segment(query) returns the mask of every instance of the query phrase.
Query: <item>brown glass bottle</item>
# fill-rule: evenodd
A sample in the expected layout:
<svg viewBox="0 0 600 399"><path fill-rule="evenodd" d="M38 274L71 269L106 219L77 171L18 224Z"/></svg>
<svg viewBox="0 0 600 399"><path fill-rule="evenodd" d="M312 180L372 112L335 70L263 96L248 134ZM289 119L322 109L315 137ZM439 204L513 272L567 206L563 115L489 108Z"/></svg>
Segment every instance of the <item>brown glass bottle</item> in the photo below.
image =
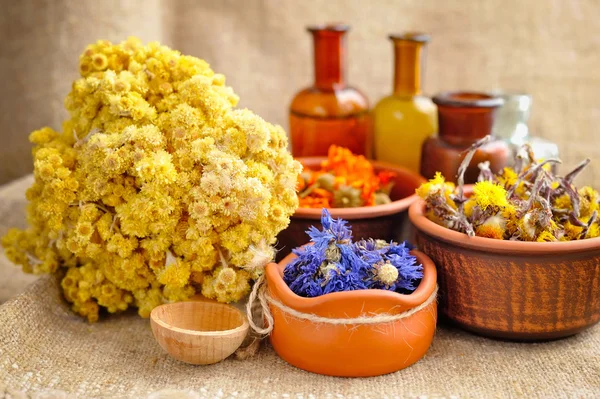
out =
<svg viewBox="0 0 600 399"><path fill-rule="evenodd" d="M469 147L480 139L492 133L495 111L504 103L501 98L483 93L469 92L447 92L436 95L433 99L438 108L438 123L439 127L438 136L428 138L423 145L421 165L421 174L428 179L432 178L438 170L448 181L456 182L458 169ZM492 172L499 172L507 163L510 156L510 149L507 143L501 140L495 139L477 150L465 174L465 184L476 183L479 173L478 163L489 161Z"/></svg>
<svg viewBox="0 0 600 399"><path fill-rule="evenodd" d="M345 47L345 36L350 27L343 25L328 25L308 28L314 39L314 69L315 81L313 86L299 92L294 98L290 107L290 132L293 155L297 157L310 156L326 156L329 148L333 144L349 148L353 153L370 156L370 127L367 98L358 90L348 86L346 82Z"/></svg>

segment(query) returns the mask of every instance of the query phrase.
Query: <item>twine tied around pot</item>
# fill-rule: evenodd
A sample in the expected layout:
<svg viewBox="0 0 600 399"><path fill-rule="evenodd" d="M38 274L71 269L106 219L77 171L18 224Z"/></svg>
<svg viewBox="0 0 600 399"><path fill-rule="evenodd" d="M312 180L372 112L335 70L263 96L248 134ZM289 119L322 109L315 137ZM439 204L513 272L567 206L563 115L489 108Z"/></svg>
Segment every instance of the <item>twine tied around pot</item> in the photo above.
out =
<svg viewBox="0 0 600 399"><path fill-rule="evenodd" d="M437 298L438 288L437 284L431 295L422 304L398 314L382 314L368 315L351 318L330 318L308 313L301 312L287 306L268 294L264 273L256 281L248 299L246 309L249 325L254 332L263 338L269 335L273 329L274 322L269 305L273 305L285 313L298 319L310 321L314 323L319 323L337 325L366 325L382 323L392 323L407 318L424 309L434 302ZM253 309L256 302L258 302L265 324L264 328L255 323Z"/></svg>

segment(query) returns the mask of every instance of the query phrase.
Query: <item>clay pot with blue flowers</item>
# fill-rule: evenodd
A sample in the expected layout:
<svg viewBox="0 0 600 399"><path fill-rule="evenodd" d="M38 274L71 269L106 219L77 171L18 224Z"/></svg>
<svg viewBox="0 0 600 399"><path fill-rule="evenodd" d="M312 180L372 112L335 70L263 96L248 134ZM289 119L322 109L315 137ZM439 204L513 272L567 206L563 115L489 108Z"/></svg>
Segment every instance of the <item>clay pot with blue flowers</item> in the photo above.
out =
<svg viewBox="0 0 600 399"><path fill-rule="evenodd" d="M321 220L322 230L313 227L308 231L311 241L308 245L298 248L278 263L268 264L266 271L266 286L263 299L269 306L270 313L267 318L272 324L270 339L275 351L290 364L305 370L326 375L351 377L374 376L393 372L409 366L423 357L430 346L435 332L437 313L437 290L436 269L431 259L421 252L412 249L408 244L369 239L352 242L352 233L344 220L332 218L324 209Z"/></svg>

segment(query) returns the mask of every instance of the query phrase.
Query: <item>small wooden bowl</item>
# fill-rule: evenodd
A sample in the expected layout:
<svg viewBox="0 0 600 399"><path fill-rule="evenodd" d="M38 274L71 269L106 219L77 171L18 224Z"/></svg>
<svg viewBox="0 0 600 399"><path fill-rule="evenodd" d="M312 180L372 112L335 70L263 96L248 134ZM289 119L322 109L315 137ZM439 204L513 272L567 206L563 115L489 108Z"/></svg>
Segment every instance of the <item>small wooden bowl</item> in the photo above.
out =
<svg viewBox="0 0 600 399"><path fill-rule="evenodd" d="M219 303L202 301L190 301L161 305L152 310L150 317L152 330L155 338L161 347L177 360L192 364L213 364L225 359L237 350L247 335L249 326L245 316L242 312L233 306Z"/></svg>

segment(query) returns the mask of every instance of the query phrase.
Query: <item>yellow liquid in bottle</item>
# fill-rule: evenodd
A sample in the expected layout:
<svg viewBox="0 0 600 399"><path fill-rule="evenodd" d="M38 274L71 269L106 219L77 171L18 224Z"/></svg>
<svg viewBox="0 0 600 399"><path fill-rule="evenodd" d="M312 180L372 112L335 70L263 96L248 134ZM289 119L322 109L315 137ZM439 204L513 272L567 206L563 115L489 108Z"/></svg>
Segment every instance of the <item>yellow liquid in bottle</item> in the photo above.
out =
<svg viewBox="0 0 600 399"><path fill-rule="evenodd" d="M403 97L392 95L381 99L373 110L374 142L375 159L397 165L403 166L417 173L420 171L421 151L424 140L437 132L437 113L435 104L428 98L419 96L409 97Z"/></svg>

